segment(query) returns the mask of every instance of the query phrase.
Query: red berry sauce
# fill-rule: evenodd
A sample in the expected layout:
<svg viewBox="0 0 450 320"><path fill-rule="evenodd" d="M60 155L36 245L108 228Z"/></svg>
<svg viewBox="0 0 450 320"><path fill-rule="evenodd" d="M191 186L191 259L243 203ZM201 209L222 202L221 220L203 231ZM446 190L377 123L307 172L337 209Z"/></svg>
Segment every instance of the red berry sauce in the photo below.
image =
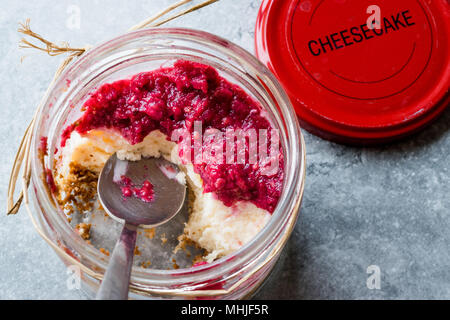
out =
<svg viewBox="0 0 450 320"><path fill-rule="evenodd" d="M193 142L194 121L201 121L203 131L213 128L225 133L227 129L256 129L272 129L268 120L262 116L260 105L238 86L229 82L218 74L217 70L209 66L192 62L180 60L172 66L138 74L130 78L103 85L90 95L83 108L84 113L80 119L71 125L63 132L61 145L64 146L72 131L84 134L93 129L102 128L115 130L132 144L140 143L152 131L159 130L170 138L175 129L187 129ZM194 162L194 170L203 178L204 192L214 192L225 205L230 206L240 200L248 200L260 208L273 212L280 196L283 184L284 170L283 156L280 148L277 173L270 175L264 175L261 168L256 164L227 164L224 160L223 164L198 163ZM270 140L270 130L268 135Z"/></svg>
<svg viewBox="0 0 450 320"><path fill-rule="evenodd" d="M43 136L40 139L39 149L43 154L44 155L48 155L48 141L47 137Z"/></svg>
<svg viewBox="0 0 450 320"><path fill-rule="evenodd" d="M154 198L154 193L153 186L147 179L143 182L142 186L138 187L133 183L129 177L122 176L120 182L122 194L126 199L133 196L143 201L148 203L152 202Z"/></svg>
<svg viewBox="0 0 450 320"><path fill-rule="evenodd" d="M51 192L54 194L56 193L58 189L55 183L52 172L50 169L45 169L45 176L46 182Z"/></svg>

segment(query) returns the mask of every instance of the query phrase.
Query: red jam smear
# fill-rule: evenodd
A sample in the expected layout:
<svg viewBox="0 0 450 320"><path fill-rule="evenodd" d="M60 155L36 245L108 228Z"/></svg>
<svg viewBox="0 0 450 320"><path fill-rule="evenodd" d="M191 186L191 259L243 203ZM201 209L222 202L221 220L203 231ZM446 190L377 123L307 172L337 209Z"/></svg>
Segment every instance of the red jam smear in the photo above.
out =
<svg viewBox="0 0 450 320"><path fill-rule="evenodd" d="M57 191L58 190L53 177L52 171L49 169L45 169L45 176L46 182L50 190L54 195Z"/></svg>
<svg viewBox="0 0 450 320"><path fill-rule="evenodd" d="M55 183L53 175L51 170L47 168L44 168L44 174L45 180L50 191L55 195L58 190L58 189ZM40 139L38 150L41 154L42 157L44 157L48 155L48 139L46 136L42 136ZM41 159L43 162L43 158Z"/></svg>
<svg viewBox="0 0 450 320"><path fill-rule="evenodd" d="M44 155L48 155L48 140L46 136L42 136L40 139L39 149L43 154Z"/></svg>
<svg viewBox="0 0 450 320"><path fill-rule="evenodd" d="M102 128L115 130L132 144L140 143L151 131L158 130L170 137L176 129L187 129L193 141L194 121L201 121L203 131L212 127L225 133L227 129L264 129L268 130L273 129L267 119L261 115L261 107L244 90L221 77L213 67L188 61L179 60L172 66L138 74L130 78L103 85L90 95L83 108L84 112L80 119L66 128L63 133L61 145L64 146L72 131L84 134L93 129ZM203 178L204 192L214 192L225 205L230 206L241 200L250 201L260 208L273 212L280 196L283 184L284 170L283 156L280 148L278 172L270 176L264 174L258 165L248 163L242 164L227 164L194 163L194 170Z"/></svg>
<svg viewBox="0 0 450 320"><path fill-rule="evenodd" d="M125 198L134 197L148 203L152 202L154 198L154 191L153 186L150 181L146 180L143 182L142 186L138 187L132 182L130 178L126 176L122 176L120 182L122 194Z"/></svg>
<svg viewBox="0 0 450 320"><path fill-rule="evenodd" d="M191 267L196 267L204 265L206 265L209 263L205 261L200 261L202 262L198 262L192 265L194 266Z"/></svg>

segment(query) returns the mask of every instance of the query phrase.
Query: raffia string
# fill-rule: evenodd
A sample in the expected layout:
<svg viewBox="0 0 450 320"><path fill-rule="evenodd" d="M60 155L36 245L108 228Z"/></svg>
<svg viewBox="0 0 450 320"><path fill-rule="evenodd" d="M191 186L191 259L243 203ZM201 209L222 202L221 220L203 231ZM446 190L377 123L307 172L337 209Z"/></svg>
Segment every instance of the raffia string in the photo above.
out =
<svg viewBox="0 0 450 320"><path fill-rule="evenodd" d="M25 23L20 23L20 28L19 26L18 32L36 39L43 43L46 47L40 47L30 42L24 38L21 39L19 46L20 48L27 49L32 48L46 52L49 56L54 56L69 52L76 55L80 55L85 52L85 48L73 48L69 47L68 43L64 41L61 47L45 39L41 36L30 29L30 19L27 19Z"/></svg>
<svg viewBox="0 0 450 320"><path fill-rule="evenodd" d="M63 54L68 54L57 70L48 88L36 110L32 120L28 126L22 139L17 153L15 158L8 185L7 212L8 215L17 213L23 203L29 204L27 191L30 182L31 174L30 148L35 124L35 120L38 114L45 102L45 98L53 85L67 66L74 60L91 48L88 46L82 48L70 47L66 41L59 45L48 40L31 30L29 18L25 23L21 23L18 32L33 39L37 44L23 38L20 41L19 47L25 49L33 49L45 52L51 56L55 56ZM163 10L129 29L131 31L142 29L148 27L156 27L189 13L200 9L216 2L220 0L209 0L193 6L167 17L167 14L184 5L194 0L181 0ZM22 187L19 195L16 201L14 201L14 195L21 168L22 170Z"/></svg>
<svg viewBox="0 0 450 320"><path fill-rule="evenodd" d="M161 26L161 25L166 23L177 18L187 14L198 10L204 7L219 1L220 0L208 0L210 1L206 1L197 5L195 5L183 11L165 19L159 22L154 23L152 26L155 27Z"/></svg>
<svg viewBox="0 0 450 320"><path fill-rule="evenodd" d="M145 20L129 29L129 31L133 31L138 30L144 28L148 26L155 21L171 11L183 5L192 1L193 0L182 0L170 6L153 16L148 19Z"/></svg>

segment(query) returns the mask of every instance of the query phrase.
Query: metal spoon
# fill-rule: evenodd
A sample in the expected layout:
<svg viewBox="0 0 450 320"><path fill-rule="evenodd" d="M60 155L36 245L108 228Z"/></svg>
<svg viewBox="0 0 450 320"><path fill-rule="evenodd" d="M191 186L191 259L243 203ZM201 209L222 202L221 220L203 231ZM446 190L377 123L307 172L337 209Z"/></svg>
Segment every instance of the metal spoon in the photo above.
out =
<svg viewBox="0 0 450 320"><path fill-rule="evenodd" d="M163 224L175 216L181 210L186 194L186 186L174 178L179 171L177 166L161 158L146 158L139 161L121 161L115 154L109 158L101 172L98 183L98 193L100 202L108 215L124 224L123 230L111 256L109 264L96 297L97 300L112 300L127 299L138 226L150 228ZM120 180L122 176L127 176L137 187L147 179L153 184L154 198L150 203L134 197L123 197Z"/></svg>

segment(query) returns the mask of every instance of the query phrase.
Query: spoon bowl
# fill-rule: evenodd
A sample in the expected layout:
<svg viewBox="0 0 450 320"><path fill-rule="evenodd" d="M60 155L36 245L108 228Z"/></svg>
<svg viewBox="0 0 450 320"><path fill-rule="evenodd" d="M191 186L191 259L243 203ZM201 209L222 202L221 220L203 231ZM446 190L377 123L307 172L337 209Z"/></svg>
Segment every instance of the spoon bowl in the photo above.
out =
<svg viewBox="0 0 450 320"><path fill-rule="evenodd" d="M116 220L121 222L140 226L146 228L151 228L166 223L176 215L182 208L186 194L186 186L176 179L180 169L177 166L162 158L144 158L138 161L119 160L115 153L106 163L100 175L98 183L98 193L100 202L109 216ZM123 194L121 180L123 176L127 177L137 186L141 186L145 180L149 180L153 184L154 194L152 202L146 202L137 197L125 197Z"/></svg>
<svg viewBox="0 0 450 320"><path fill-rule="evenodd" d="M96 297L99 300L112 300L127 299L133 259L137 235L137 227L142 226L148 228L152 228L167 222L175 216L182 208L186 195L186 185L179 180L179 168L163 158L145 158L138 161L119 160L115 154L109 158L101 172L98 183L98 196L101 204L108 215L124 224L123 230L111 256L108 266ZM151 198L140 196L139 188L149 181L151 185L153 193ZM126 193L124 188L130 189Z"/></svg>

